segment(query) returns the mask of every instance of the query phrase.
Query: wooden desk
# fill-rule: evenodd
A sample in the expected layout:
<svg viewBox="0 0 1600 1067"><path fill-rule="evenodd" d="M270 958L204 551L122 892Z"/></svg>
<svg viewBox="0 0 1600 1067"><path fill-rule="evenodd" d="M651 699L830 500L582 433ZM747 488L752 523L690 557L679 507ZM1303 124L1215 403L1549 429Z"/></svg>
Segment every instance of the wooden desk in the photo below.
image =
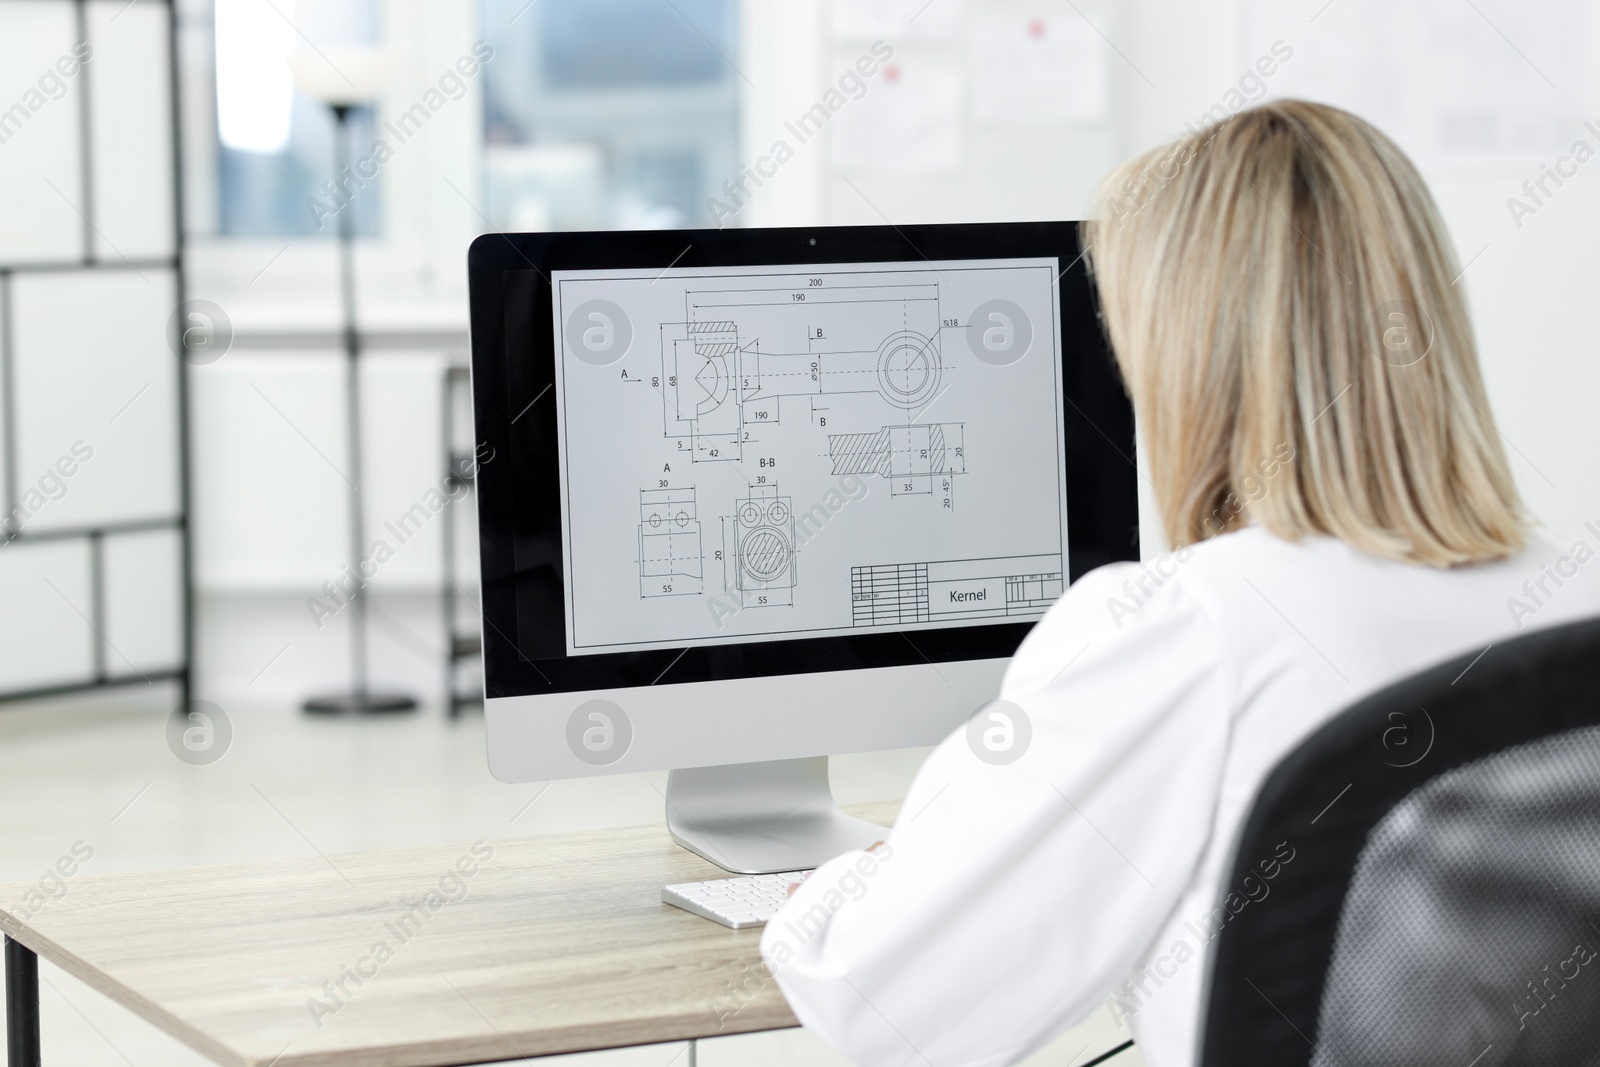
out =
<svg viewBox="0 0 1600 1067"><path fill-rule="evenodd" d="M733 931L659 902L661 885L721 876L726 873L671 843L663 825L478 844L355 854L205 868L71 878L66 895L27 915L20 906L32 884L0 886L0 927L6 935L13 1067L36 1067L38 990L27 973L41 955L218 1063L243 1067L440 1067L791 1027L797 1023L758 959L759 930ZM898 804L854 808L856 815L888 824Z"/></svg>

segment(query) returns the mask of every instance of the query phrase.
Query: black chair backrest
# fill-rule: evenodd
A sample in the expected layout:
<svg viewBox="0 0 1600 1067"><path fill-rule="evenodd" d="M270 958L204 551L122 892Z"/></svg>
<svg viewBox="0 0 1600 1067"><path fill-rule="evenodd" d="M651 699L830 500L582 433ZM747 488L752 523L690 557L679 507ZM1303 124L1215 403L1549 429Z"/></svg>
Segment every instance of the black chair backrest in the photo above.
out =
<svg viewBox="0 0 1600 1067"><path fill-rule="evenodd" d="M1600 1064L1600 619L1535 632L1439 665L1357 703L1301 744L1268 777L1237 840L1210 962L1200 1060L1203 1067L1310 1065L1317 1067L1595 1067Z"/></svg>

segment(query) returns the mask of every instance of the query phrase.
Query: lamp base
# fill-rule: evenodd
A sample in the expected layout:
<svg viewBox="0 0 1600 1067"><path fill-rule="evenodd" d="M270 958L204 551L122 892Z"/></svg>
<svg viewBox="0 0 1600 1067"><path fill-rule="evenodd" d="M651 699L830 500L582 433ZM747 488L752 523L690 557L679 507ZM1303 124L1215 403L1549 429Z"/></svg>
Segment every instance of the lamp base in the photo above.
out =
<svg viewBox="0 0 1600 1067"><path fill-rule="evenodd" d="M414 711L418 702L409 695L398 693L351 692L309 698L302 706L304 711L309 714L347 716L400 713Z"/></svg>

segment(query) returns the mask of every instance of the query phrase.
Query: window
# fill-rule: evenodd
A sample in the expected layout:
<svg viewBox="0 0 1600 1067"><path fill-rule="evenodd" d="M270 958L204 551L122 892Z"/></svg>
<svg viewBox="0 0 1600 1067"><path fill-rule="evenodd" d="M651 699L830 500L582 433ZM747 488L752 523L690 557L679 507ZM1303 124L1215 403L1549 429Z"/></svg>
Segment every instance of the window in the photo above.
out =
<svg viewBox="0 0 1600 1067"><path fill-rule="evenodd" d="M737 168L739 75L734 67L737 35L733 0L538 0L485 0L486 39L495 48L495 61L486 68L484 181L491 224L506 230L609 228L661 228L708 225L705 203Z"/></svg>
<svg viewBox="0 0 1600 1067"><path fill-rule="evenodd" d="M215 0L214 19L217 122L217 229L220 234L240 236L333 233L325 218L319 220L308 205L314 197L328 198L322 186L334 178L336 125L327 106L296 89L286 61L309 40L328 47L371 44L379 38L377 0L316 3L306 0ZM380 179L365 186L351 202L356 233L370 236L378 231ZM373 109L360 107L350 113L348 134L354 156L376 138Z"/></svg>

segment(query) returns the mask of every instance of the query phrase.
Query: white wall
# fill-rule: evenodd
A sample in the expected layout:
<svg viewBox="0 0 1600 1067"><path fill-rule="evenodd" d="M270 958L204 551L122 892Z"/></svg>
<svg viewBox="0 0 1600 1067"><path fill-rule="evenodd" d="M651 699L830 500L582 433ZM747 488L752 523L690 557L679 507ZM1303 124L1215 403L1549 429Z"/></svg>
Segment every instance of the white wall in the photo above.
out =
<svg viewBox="0 0 1600 1067"><path fill-rule="evenodd" d="M1461 280L1474 316L1491 403L1520 487L1536 516L1555 529L1577 531L1583 522L1600 517L1600 467L1594 463L1590 432L1600 388L1600 367L1593 355L1592 294L1600 289L1600 264L1593 252L1592 237L1600 220L1600 166L1571 182L1536 215L1515 227L1505 202L1552 157L1514 150L1476 167L1452 166L1438 159L1418 158L1453 235L1462 264L1482 252ZM1127 104L1123 146L1129 154L1175 135L1235 84L1246 65L1282 38L1297 50L1294 62L1324 61L1328 40L1374 10L1365 0L1338 0L1318 17L1327 0L1282 2L1279 27L1251 39L1246 30L1244 4L1221 0L1137 0L1126 5L1128 37L1118 45L1156 82L1155 90L1123 70ZM1596 20L1573 17L1588 4L1553 4L1537 13L1525 6L1478 4L1495 25L1484 31L1484 40L1504 50L1479 72L1481 94L1499 91L1492 81L1532 62L1552 77L1549 102L1572 101L1578 113L1600 121L1600 102L1594 91ZM1416 0L1408 17L1373 19L1365 27L1399 64L1421 65L1418 57L1440 53L1440 30L1430 23L1462 13L1479 20L1465 5ZM1400 139L1404 149L1418 151L1400 128L1409 102L1396 96L1359 102L1320 94L1319 98L1354 109ZM1571 36L1588 63L1565 69L1551 45L1551 36ZM1541 77L1526 69L1508 75L1537 104L1545 103ZM1412 87L1415 94L1435 101L1461 89L1459 83ZM1374 83L1394 76L1394 69L1363 69L1353 54L1347 61ZM1600 140L1573 120L1565 128L1600 149Z"/></svg>
<svg viewBox="0 0 1600 1067"><path fill-rule="evenodd" d="M1566 107L1570 136L1600 150L1600 137L1583 130L1580 116L1600 121L1600 65L1586 60L1600 53L1600 20L1575 3L1555 4L1538 15L1508 2L1478 3L1482 16L1452 0L1415 0L1402 14L1373 17L1397 7L1365 0L1263 0L1254 21L1247 0L1128 0L1098 24L1113 41L1114 159L1174 138L1238 84L1243 71L1281 39L1297 52L1281 70L1323 90L1309 95L1358 110L1413 150L1440 203L1463 264L1480 255L1460 281L1474 315L1491 402L1520 486L1537 518L1562 531L1600 517L1600 465L1594 464L1589 428L1600 389L1600 363L1591 356L1593 292L1600 291L1600 262L1591 249L1600 213L1599 161L1517 228L1505 202L1552 157L1533 148L1501 151L1473 166L1452 165L1408 141L1416 113L1456 101L1464 112L1499 93L1524 102L1530 116ZM975 136L960 182L905 175L856 183L882 214L839 192L825 152L799 155L778 179L811 195L798 206L763 190L749 213L762 223L871 223L1012 218L1021 203L1034 218L1078 218L1093 188L1079 170L1039 156L1033 129L1016 129L1010 150L991 133ZM757 17L784 34L783 51L827 61L828 4L805 3L805 15ZM1429 85L1425 58L1447 63L1441 41L1462 32L1461 12L1470 20L1494 20L1478 28L1483 65ZM792 82L757 77L752 113L792 113L803 107L798 73ZM1093 136L1058 146L1064 156L1102 157L1102 144ZM1366 36L1369 53L1340 53L1351 36ZM1042 0L1040 11L1074 8L1061 0ZM1146 545L1159 544L1159 534L1147 523ZM1280 76L1265 80L1275 93L1287 80ZM828 68L806 88L816 94ZM1393 83L1411 95L1386 91Z"/></svg>
<svg viewBox="0 0 1600 1067"><path fill-rule="evenodd" d="M1457 0L1415 0L1405 18L1373 19L1374 0L1323 0L1273 0L1270 25L1251 33L1246 0L1132 0L1104 7L1040 0L1029 8L1063 18L1087 11L1114 44L1109 54L1111 115L1104 129L1081 125L973 128L955 173L839 177L827 135L801 149L739 214L741 226L1079 217L1097 177L1117 158L1174 136L1238 83L1241 72L1280 38L1297 50L1283 73L1326 70L1332 50L1372 85L1408 84L1401 75L1440 55L1443 34L1459 32ZM1565 530L1600 517L1600 467L1592 462L1588 434L1600 371L1589 351L1591 294L1600 290L1600 267L1589 248L1600 217L1600 161L1517 229L1504 203L1545 160L1513 151L1486 165L1465 168L1422 159L1464 262L1486 248L1461 280L1476 318L1490 394L1521 488L1540 519ZM199 573L203 587L313 590L343 562L342 482L265 403L250 383L282 403L329 455L343 463L337 356L241 351L195 375ZM474 99L438 115L421 150L392 163L396 194L389 203L394 240L363 258L363 320L373 328L465 329L462 259L469 236L483 225L472 208L478 109ZM749 80L741 117L747 162L765 151L787 121L813 104L855 47L833 42L830 0L743 0L739 65ZM437 375L444 353L377 356L369 362L369 525L376 526L436 480ZM258 245L196 256L196 270L246 329L332 325L332 257L326 246L294 244L257 282L250 278L280 248ZM1592 21L1564 23L1518 11L1505 0L1478 0L1477 6L1512 38L1503 57L1490 51L1481 79L1516 78L1519 50L1553 75L1552 100L1576 100L1600 124L1591 63L1569 71L1570 54L1553 55L1562 36L1573 37L1579 57L1596 54ZM481 34L462 6L438 0L390 0L391 25L419 50L410 74L416 82ZM1442 81L1439 89L1412 85L1410 100L1366 91L1360 110L1405 141L1405 112L1461 95L1465 106L1495 89ZM435 580L437 549L419 540L379 581L419 587ZM897 46L898 56L959 55L962 42L928 43L912 31ZM1542 90L1524 74L1513 90L1536 112ZM1350 35L1381 51L1378 59L1351 51ZM1023 8L1012 0L985 0L987 7Z"/></svg>

